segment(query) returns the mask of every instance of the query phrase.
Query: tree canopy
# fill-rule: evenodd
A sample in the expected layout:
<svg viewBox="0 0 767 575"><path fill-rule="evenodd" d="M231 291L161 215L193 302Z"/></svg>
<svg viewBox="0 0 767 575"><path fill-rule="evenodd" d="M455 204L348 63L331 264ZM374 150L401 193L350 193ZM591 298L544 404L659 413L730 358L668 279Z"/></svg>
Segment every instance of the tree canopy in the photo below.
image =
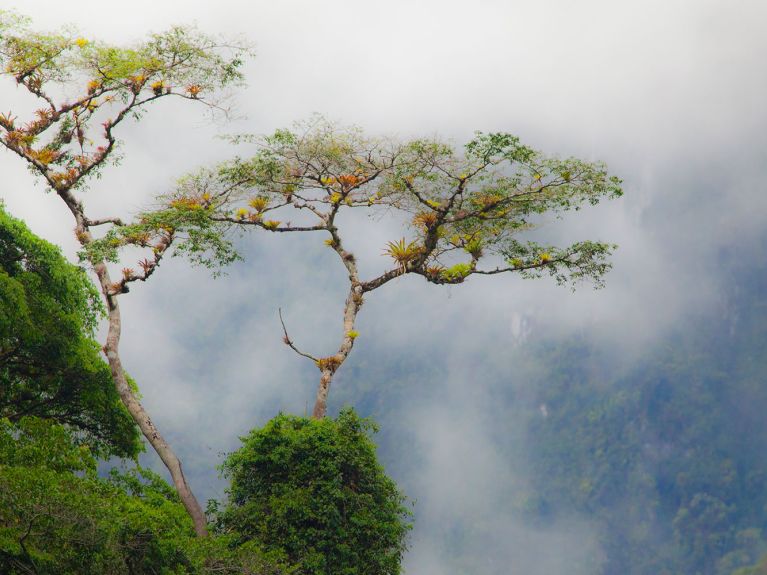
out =
<svg viewBox="0 0 767 575"><path fill-rule="evenodd" d="M226 111L221 105L221 87L242 83L242 76L239 70L246 47L214 38L188 27L174 27L166 32L153 34L145 41L129 47L120 47L78 36L74 30L52 33L41 33L30 30L28 20L8 11L0 11L0 60L4 74L12 77L18 85L23 86L40 106L26 122L9 113L0 115L3 145L26 160L33 171L42 176L51 187L60 192L84 188L87 177L96 174L111 157L117 142L114 129L127 118L138 119L151 103L165 97L176 97L203 102L212 110ZM73 97L65 95L73 90L77 95Z"/></svg>
<svg viewBox="0 0 767 575"><path fill-rule="evenodd" d="M236 229L251 228L274 233L323 232L325 245L337 255L350 282L342 315L343 334L336 353L322 358L298 349L283 323L285 343L316 365L321 374L313 416L324 417L331 379L350 353L359 334L354 324L367 294L406 274L415 274L438 286L464 283L471 276L516 273L528 279L549 275L561 284L589 281L599 288L609 268L613 244L588 240L561 247L527 239L524 234L542 223L542 216L552 217L623 194L618 180L600 163L545 155L521 143L517 137L506 133L479 133L460 149L436 139L418 139L402 142L389 138L365 136L360 129L340 127L319 117L265 137L243 136L233 138L234 142L256 144L256 154L205 169L181 179L176 190L164 196L162 207L142 212L133 223L114 225L102 238L86 244L85 257L118 261L121 247L132 244L158 255L171 248L213 268L238 259L229 235ZM392 262L385 270L368 280L360 275L355 254L349 246L357 239L343 231L341 212L367 213L375 223L384 215L396 216L406 225L405 237L391 239L382 249ZM150 258L139 262L140 270L126 268L114 291L126 289L129 282L145 278L155 268Z"/></svg>
<svg viewBox="0 0 767 575"><path fill-rule="evenodd" d="M405 550L409 515L402 495L378 463L370 433L375 429L371 422L360 418L351 410L343 410L335 420L328 418L318 420L280 414L261 429L255 429L244 439L240 449L229 455L223 466L224 474L231 479L227 506L218 515L219 529L231 534L237 543L257 542L264 550L297 566L297 573L310 575L392 575L400 573L400 564Z"/></svg>
<svg viewBox="0 0 767 575"><path fill-rule="evenodd" d="M53 421L26 417L15 423L0 418L0 573L11 575L81 575L85 573L107 573L117 575L152 575L163 574L190 575L287 575L287 568L266 559L258 549L233 546L227 537L196 539L192 523L174 490L153 472L139 467L101 477L97 473L97 462L90 449L81 445L69 431Z"/></svg>
<svg viewBox="0 0 767 575"><path fill-rule="evenodd" d="M151 565L175 563L168 539L170 530L177 536L192 532L190 523L183 510L156 476L147 475L153 482L139 489L140 482L136 482L135 498L118 488L117 484L97 478L96 462L87 448L79 447L65 429L49 420L23 418L16 424L0 419L0 564L0 571L11 574L34 573L40 574L121 573L151 573Z"/></svg>
<svg viewBox="0 0 767 575"><path fill-rule="evenodd" d="M83 439L111 454L135 457L141 445L135 425L121 402L112 382L109 367L100 356L100 347L93 338L97 319L103 316L103 310L95 290L82 269L67 262L56 247L32 234L23 223L7 214L0 205L0 416L16 421L25 416L45 417L70 426L81 434Z"/></svg>

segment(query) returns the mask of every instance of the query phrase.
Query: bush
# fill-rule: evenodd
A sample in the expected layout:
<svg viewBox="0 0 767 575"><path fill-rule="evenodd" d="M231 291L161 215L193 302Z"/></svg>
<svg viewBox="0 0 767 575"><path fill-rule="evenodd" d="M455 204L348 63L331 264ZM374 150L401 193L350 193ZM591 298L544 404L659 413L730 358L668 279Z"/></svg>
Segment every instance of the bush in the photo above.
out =
<svg viewBox="0 0 767 575"><path fill-rule="evenodd" d="M217 516L219 530L233 534L239 544L257 544L271 557L280 557L297 567L297 573L316 575L391 575L400 573L400 563L405 550L410 514L404 506L404 497L377 461L374 444L369 436L376 429L370 420L361 419L350 409L342 412L335 420L328 418L317 420L281 414L243 439L243 447L230 455L222 467L225 476L231 479L228 505Z"/></svg>
<svg viewBox="0 0 767 575"><path fill-rule="evenodd" d="M100 346L93 338L98 319L103 312L97 292L83 269L68 263L56 247L36 236L20 221L7 214L0 202L0 351L0 418L5 417L14 422L25 416L51 419L79 431L79 436L101 455L134 457L143 449L138 429L117 394L108 364L100 357Z"/></svg>
<svg viewBox="0 0 767 575"><path fill-rule="evenodd" d="M17 424L0 418L0 575L80 575L84 574L139 575L289 575L290 571L264 557L258 547L233 545L230 537L196 538L190 520L172 487L151 471L137 467L121 473L113 470L108 478L98 476L96 459L87 447L76 443L71 431L54 422L37 418L22 418Z"/></svg>

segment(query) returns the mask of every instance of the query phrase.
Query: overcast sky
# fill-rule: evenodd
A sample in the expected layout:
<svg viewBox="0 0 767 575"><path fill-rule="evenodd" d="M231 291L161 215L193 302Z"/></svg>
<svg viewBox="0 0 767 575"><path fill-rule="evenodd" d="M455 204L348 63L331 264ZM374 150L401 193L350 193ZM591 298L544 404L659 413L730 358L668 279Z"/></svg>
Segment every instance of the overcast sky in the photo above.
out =
<svg viewBox="0 0 767 575"><path fill-rule="evenodd" d="M416 503L416 537L408 559L409 573L441 574L440 528L454 522L490 524L497 537L468 542L488 555L487 573L564 573L598 555L586 517L541 532L523 525L497 501L524 489L525 473L519 462L500 455L516 452L499 440L492 420L514 415L514 405L497 406L487 397L500 380L522 386L508 353L530 331L590 330L625 352L637 354L683 313L716 302L722 280L710 268L710 255L733 236L746 240L764 227L767 141L766 3L762 1L646 0L403 1L373 2L331 0L133 2L0 0L0 5L30 15L39 29L55 29L63 20L75 24L85 36L126 44L174 24L195 24L204 31L243 37L254 43L257 55L246 66L248 87L236 94L236 110L244 119L227 124L210 124L191 106L162 104L122 132L124 161L92 186L86 200L93 216L129 214L186 172L234 153L214 135L227 132L268 132L319 112L332 119L394 136L440 135L460 144L477 130L514 132L527 144L551 153L604 161L624 180L626 197L551 225L551 239L600 239L620 244L606 290L573 293L546 283L492 277L444 290L407 277L372 295L360 317L360 339L336 383L344 400L355 401L353 374L375 373L385 379L370 384L382 388L402 357L425 358L412 385L434 391L408 404L387 406L385 392L379 402L388 425L408 428L409 443L385 454ZM222 494L214 469L219 453L236 447L237 437L282 409L300 413L312 402L316 372L282 346L275 309L282 305L293 337L321 355L334 347L341 328L337 318L344 298L344 274L316 237L276 238L258 234L242 239L247 260L218 281L180 261L165 262L157 275L124 298L124 363L140 383L147 407L183 454L198 491L209 497ZM26 220L35 232L75 253L72 223L55 197L46 195L14 155L0 153L0 195L12 213ZM399 230L371 228L371 222L350 222L362 235L353 245L369 270L388 265L379 252L387 240L399 238ZM20 97L13 81L0 82L0 111L9 108Z"/></svg>

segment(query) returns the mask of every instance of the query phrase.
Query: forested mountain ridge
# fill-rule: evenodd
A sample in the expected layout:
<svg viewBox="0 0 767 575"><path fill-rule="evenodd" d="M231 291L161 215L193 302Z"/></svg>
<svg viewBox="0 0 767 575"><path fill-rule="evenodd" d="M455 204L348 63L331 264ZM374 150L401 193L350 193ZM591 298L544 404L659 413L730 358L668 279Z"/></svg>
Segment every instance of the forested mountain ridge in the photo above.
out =
<svg viewBox="0 0 767 575"><path fill-rule="evenodd" d="M723 575L755 560L764 551L767 520L767 433L762 420L767 407L767 289L767 268L764 257L767 237L757 245L723 249L712 268L725 282L720 305L691 313L626 370L605 367L612 361L586 337L537 344L534 354L547 359L532 388L537 389L534 403L545 406L545 415L530 420L530 460L537 486L537 519L569 510L597 518L605 561L601 573L693 573Z"/></svg>

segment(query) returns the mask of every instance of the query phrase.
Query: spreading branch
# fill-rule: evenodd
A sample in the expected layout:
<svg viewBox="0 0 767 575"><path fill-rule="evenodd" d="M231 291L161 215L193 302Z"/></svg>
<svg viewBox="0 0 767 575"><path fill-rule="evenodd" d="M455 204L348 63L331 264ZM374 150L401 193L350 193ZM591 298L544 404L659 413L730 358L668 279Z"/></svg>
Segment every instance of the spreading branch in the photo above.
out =
<svg viewBox="0 0 767 575"><path fill-rule="evenodd" d="M610 175L602 164L546 156L520 143L517 137L504 133L478 134L460 150L436 139L398 142L391 139L366 137L357 128L340 128L318 117L291 130L280 130L267 137L243 136L232 138L234 143L255 143L259 150L251 158L234 160L185 178L181 186L160 201L200 203L200 198L211 198L204 206L210 222L225 229L261 229L272 232L328 232L325 244L336 253L349 278L349 290L343 312L343 332L337 353L319 360L294 348L298 353L315 361L322 374L314 414L323 417L331 378L349 355L357 334L353 326L365 295L407 274L419 275L435 285L463 284L472 275L489 276L515 272L528 279L548 274L559 283L577 284L589 280L598 288L610 267L608 258L615 246L598 242L579 242L565 248L521 241L520 237L540 223L545 215L556 215L621 195L620 180ZM382 253L393 263L371 279L360 279L355 254L345 246L339 215L347 209L367 210L375 220L383 215L397 216L406 224L405 236L388 242ZM283 324L286 343L293 348Z"/></svg>

